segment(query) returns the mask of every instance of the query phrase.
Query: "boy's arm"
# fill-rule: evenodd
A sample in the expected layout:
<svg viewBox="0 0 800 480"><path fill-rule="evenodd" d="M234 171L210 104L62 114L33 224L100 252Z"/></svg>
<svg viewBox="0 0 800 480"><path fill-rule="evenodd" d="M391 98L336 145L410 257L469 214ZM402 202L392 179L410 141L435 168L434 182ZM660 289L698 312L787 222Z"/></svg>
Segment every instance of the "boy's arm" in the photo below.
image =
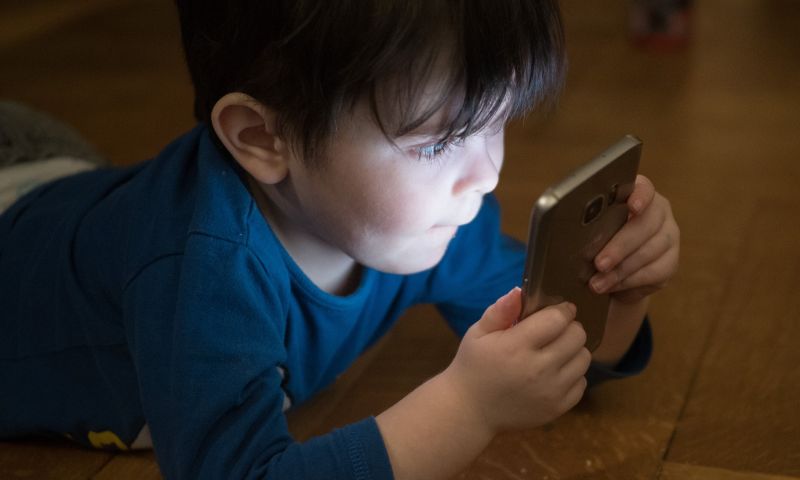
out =
<svg viewBox="0 0 800 480"><path fill-rule="evenodd" d="M451 364L441 373L427 382L377 417L396 478L401 480L424 478L450 478L466 467L488 444L497 432L534 427L553 420L574 406L580 399L586 386L585 375L591 356L583 346L586 338L584 331L575 320L575 308L564 303L533 314L527 321L514 325L521 309L520 289L514 289L486 310L480 320L473 325L465 335Z"/></svg>
<svg viewBox="0 0 800 480"><path fill-rule="evenodd" d="M458 472L477 456L498 430L539 425L555 418L577 403L586 385L583 377L590 358L582 347L586 336L574 321L574 311L563 305L538 313L541 321L529 321L509 329L520 310L519 289L514 290L466 334L455 359L445 372L430 380L375 419L370 418L298 444L290 437L283 412L282 378L277 369L284 361L283 333L267 318L281 318L281 296L254 279L232 276L228 266L239 263L240 277L261 268L235 250L219 257L214 250L186 251L183 256L164 257L144 269L126 288L124 305L127 334L139 384L140 396L159 464L166 478L321 478L332 479L444 478ZM257 306L267 303L269 312Z"/></svg>
<svg viewBox="0 0 800 480"><path fill-rule="evenodd" d="M642 328L643 322L646 316L649 302L649 296L632 304L626 304L619 302L611 302L605 333L601 343L593 353L593 359L598 365L608 368L612 368L617 365L630 348Z"/></svg>
<svg viewBox="0 0 800 480"><path fill-rule="evenodd" d="M261 267L246 258L216 257L213 251L199 251L163 258L147 267L128 286L124 295L124 311L132 358L136 368L142 405L160 467L166 478L218 479L269 478L309 478L354 479L391 478L391 466L375 420L370 418L299 444L291 438L283 412L284 393L281 387L283 380L277 368L284 362L283 335L268 318L280 312L280 298L259 282L249 282L250 278L233 278L228 269L231 263L241 263L240 277ZM271 305L270 312L261 307L265 302ZM191 261L181 261L192 255L199 257Z"/></svg>
<svg viewBox="0 0 800 480"><path fill-rule="evenodd" d="M395 478L399 480L421 478L442 479L451 477L467 467L488 445L495 434L477 412L469 406L453 387L448 386L446 375L439 374L426 382L376 418L390 458Z"/></svg>

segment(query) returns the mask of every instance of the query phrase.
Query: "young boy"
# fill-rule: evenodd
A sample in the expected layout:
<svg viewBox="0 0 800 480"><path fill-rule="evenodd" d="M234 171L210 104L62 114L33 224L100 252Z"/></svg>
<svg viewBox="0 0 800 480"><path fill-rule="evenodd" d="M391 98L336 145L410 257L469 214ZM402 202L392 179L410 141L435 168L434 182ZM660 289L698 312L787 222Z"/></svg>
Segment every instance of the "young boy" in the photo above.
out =
<svg viewBox="0 0 800 480"><path fill-rule="evenodd" d="M184 46L196 93L197 127L171 144L156 159L130 168L95 170L48 183L16 202L0 218L0 437L53 432L94 447L128 449L152 445L166 478L446 478L468 465L499 431L539 426L568 411L581 397L588 382L634 374L646 365L650 349L649 327L643 322L648 297L672 276L677 266L678 230L667 201L641 176L630 199L631 219L597 258L596 292L613 296L607 335L592 361L574 307L564 303L541 311L512 326L521 306L518 288L525 248L500 233L498 204L492 196L503 160L503 131L506 121L553 97L561 86L564 67L561 24L555 1L523 0L448 2L365 0L360 2L252 1L201 2L178 0ZM433 302L463 340L452 364L385 412L302 443L292 441L283 412L332 382L361 353L383 335L408 305Z"/></svg>

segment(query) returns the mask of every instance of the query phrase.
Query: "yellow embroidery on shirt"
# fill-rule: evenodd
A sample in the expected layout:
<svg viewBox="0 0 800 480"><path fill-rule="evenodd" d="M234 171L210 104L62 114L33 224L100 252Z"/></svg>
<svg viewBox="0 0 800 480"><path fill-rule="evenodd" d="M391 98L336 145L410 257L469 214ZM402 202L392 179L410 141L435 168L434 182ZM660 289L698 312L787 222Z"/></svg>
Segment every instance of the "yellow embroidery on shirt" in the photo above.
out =
<svg viewBox="0 0 800 480"><path fill-rule="evenodd" d="M92 446L99 449L106 447L104 446L114 445L119 449L124 451L129 449L113 432L107 430L102 432L88 431L88 439Z"/></svg>

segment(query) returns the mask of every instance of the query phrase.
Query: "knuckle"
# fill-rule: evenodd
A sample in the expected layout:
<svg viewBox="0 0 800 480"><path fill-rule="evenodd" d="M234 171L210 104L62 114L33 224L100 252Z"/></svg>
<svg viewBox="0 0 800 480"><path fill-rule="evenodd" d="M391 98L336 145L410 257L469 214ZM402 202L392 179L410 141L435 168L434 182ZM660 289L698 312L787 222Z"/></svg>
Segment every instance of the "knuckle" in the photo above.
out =
<svg viewBox="0 0 800 480"><path fill-rule="evenodd" d="M642 267L638 272L638 276L644 280L644 283L653 283L646 280L648 279L652 279L658 276L655 271L653 264L649 264Z"/></svg>
<svg viewBox="0 0 800 480"><path fill-rule="evenodd" d="M568 307L563 304L557 306L546 310L546 318L556 326L564 328L568 323L572 315Z"/></svg>
<svg viewBox="0 0 800 480"><path fill-rule="evenodd" d="M584 348L581 354L582 356L581 361L582 359L582 368L584 372L585 373L589 368L591 364L592 360L592 355L590 351L588 349Z"/></svg>
<svg viewBox="0 0 800 480"><path fill-rule="evenodd" d="M664 209L660 209L658 215L655 217L656 221L654 221L654 227L657 231L662 225L666 224L670 216L668 209Z"/></svg>
<svg viewBox="0 0 800 480"><path fill-rule="evenodd" d="M572 316L570 309L565 304L561 304L554 312L554 319L560 323L567 323Z"/></svg>
<svg viewBox="0 0 800 480"><path fill-rule="evenodd" d="M572 395L565 396L565 401L563 407L563 413L571 409L577 405L583 397L587 387L588 383L585 377L581 377L575 384L572 388L570 392Z"/></svg>
<svg viewBox="0 0 800 480"><path fill-rule="evenodd" d="M576 339L576 343L579 343L581 346L585 344L587 338L587 334L585 330L581 324L577 321L573 321L571 325L572 330L574 335Z"/></svg>
<svg viewBox="0 0 800 480"><path fill-rule="evenodd" d="M618 265L613 271L609 272L608 278L611 282L612 285L616 284L622 279L626 277L631 273L632 269L632 265L635 263L636 259L635 257L628 257L618 264Z"/></svg>
<svg viewBox="0 0 800 480"><path fill-rule="evenodd" d="M578 390L581 394L579 397L584 393L588 385L588 381L586 377L587 376L582 376L577 380Z"/></svg>
<svg viewBox="0 0 800 480"><path fill-rule="evenodd" d="M658 244L657 248L659 253L667 252L676 242L673 234L667 230L668 231L662 231L658 236ZM654 249L656 248L654 245Z"/></svg>
<svg viewBox="0 0 800 480"><path fill-rule="evenodd" d="M666 209L671 217L673 216L673 209L671 201L665 197L662 196Z"/></svg>
<svg viewBox="0 0 800 480"><path fill-rule="evenodd" d="M617 283L616 288L618 291L623 290L627 290L631 288L631 283L630 276L619 280Z"/></svg>
<svg viewBox="0 0 800 480"><path fill-rule="evenodd" d="M610 250L612 256L615 260L620 261L624 256L626 252L631 252L633 245L636 240L633 234L635 229L624 232L625 234L620 236Z"/></svg>
<svg viewBox="0 0 800 480"><path fill-rule="evenodd" d="M586 376L582 376L579 381L580 381L580 394L579 399L582 397L588 387L588 380Z"/></svg>

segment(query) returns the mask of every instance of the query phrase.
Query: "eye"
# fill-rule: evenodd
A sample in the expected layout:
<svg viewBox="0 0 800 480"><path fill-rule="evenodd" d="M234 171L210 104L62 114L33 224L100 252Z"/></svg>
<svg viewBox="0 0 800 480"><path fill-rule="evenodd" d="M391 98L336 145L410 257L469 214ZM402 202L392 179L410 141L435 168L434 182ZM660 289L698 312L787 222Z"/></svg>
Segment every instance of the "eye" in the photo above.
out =
<svg viewBox="0 0 800 480"><path fill-rule="evenodd" d="M457 143L453 141L446 141L416 148L417 155L420 161L432 162L437 160L442 156L450 151L450 149Z"/></svg>

